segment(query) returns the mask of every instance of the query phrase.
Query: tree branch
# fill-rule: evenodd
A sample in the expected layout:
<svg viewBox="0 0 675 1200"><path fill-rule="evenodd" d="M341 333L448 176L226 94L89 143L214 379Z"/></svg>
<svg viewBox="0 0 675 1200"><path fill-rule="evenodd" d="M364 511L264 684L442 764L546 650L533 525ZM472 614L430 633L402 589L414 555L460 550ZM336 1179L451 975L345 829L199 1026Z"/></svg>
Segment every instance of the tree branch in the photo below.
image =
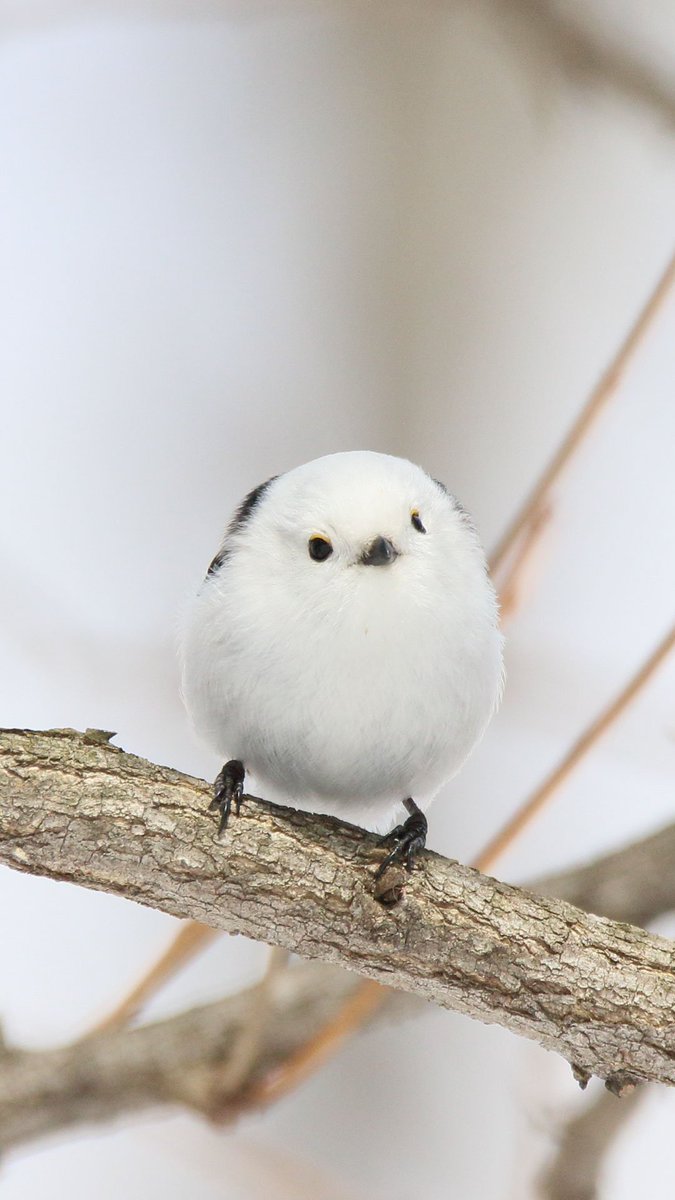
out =
<svg viewBox="0 0 675 1200"><path fill-rule="evenodd" d="M551 875L527 885L531 889L573 903L586 911L605 916L613 920L644 926L657 916L675 909L675 824L671 824L645 838L599 859L573 869Z"/></svg>
<svg viewBox="0 0 675 1200"><path fill-rule="evenodd" d="M234 821L223 846L203 812L210 792L205 783L122 752L94 736L65 731L38 733L8 730L0 735L0 860L15 868L112 892L177 915L281 945L301 955L340 964L369 977L488 1022L496 1022L567 1057L582 1075L597 1074L617 1087L634 1079L675 1083L675 952L669 940L588 915L569 905L499 883L458 864L427 853L411 881L405 903L387 910L371 896L375 837L326 817L315 817L247 799L243 817Z"/></svg>
<svg viewBox="0 0 675 1200"><path fill-rule="evenodd" d="M497 14L517 22L529 38L537 37L541 46L569 77L582 83L604 87L629 101L649 108L671 128L675 125L675 91L670 80L631 47L626 47L607 28L607 23L594 23L586 17L586 6L577 7L554 0L508 0L496 6Z"/></svg>
<svg viewBox="0 0 675 1200"><path fill-rule="evenodd" d="M233 1088L224 1069L248 1020L251 998L259 984L239 995L136 1030L97 1031L82 1041L55 1050L25 1051L0 1047L0 1151L77 1124L108 1120L120 1113L158 1105L179 1104L214 1119L228 1119L276 1098L278 1077L284 1078L288 1062L302 1057L309 1043L342 1018L346 1007L358 1002L364 987L354 975L333 967L315 963L298 966L273 983L269 1021L243 1086ZM675 903L675 825L650 838L579 869L544 879L535 885L542 893L559 893L602 914L605 902L617 920L633 920L638 913L649 920ZM400 993L387 991L387 1004L376 1012L416 1011L416 1004ZM671 882L670 886L645 888L644 870L650 883L654 873ZM624 1110L614 1095L602 1111ZM602 1134L593 1144L599 1156L606 1149ZM563 1135L560 1150L566 1160L568 1139ZM552 1166L549 1173L555 1180L562 1170ZM590 1176L590 1152L584 1160ZM586 1140L594 1140L590 1128Z"/></svg>
<svg viewBox="0 0 675 1200"><path fill-rule="evenodd" d="M617 1136L628 1122L647 1093L646 1089L636 1089L620 1101L612 1093L602 1092L591 1106L569 1120L562 1131L557 1151L552 1161L541 1175L539 1185L541 1200L598 1200L600 1177L605 1159Z"/></svg>
<svg viewBox="0 0 675 1200"><path fill-rule="evenodd" d="M642 664L621 691L599 715L584 730L564 757L533 793L524 800L478 856L474 865L480 870L489 869L541 810L598 741L626 711L675 647L675 624L673 624L656 648Z"/></svg>
<svg viewBox="0 0 675 1200"><path fill-rule="evenodd" d="M248 1016L252 989L165 1020L136 1028L101 1032L73 1044L51 1050L28 1051L9 1048L0 1049L0 1153L59 1129L109 1120L118 1114L160 1105L180 1105L215 1120L228 1116L228 1103L237 1092L236 1081L231 1084L222 1073ZM305 963L278 981L273 989L274 1019L269 1022L249 1079L252 1086L259 1085L340 1010L356 983L346 972Z"/></svg>
<svg viewBox="0 0 675 1200"><path fill-rule="evenodd" d="M552 457L510 522L490 555L489 562L491 573L498 576L518 542L548 503L551 493L584 441L599 415L613 397L675 283L675 254L673 254L645 303L612 359L592 390L573 425L556 448ZM516 577L511 570L507 578L506 586L512 586ZM530 8L534 6L532 0L517 0Z"/></svg>

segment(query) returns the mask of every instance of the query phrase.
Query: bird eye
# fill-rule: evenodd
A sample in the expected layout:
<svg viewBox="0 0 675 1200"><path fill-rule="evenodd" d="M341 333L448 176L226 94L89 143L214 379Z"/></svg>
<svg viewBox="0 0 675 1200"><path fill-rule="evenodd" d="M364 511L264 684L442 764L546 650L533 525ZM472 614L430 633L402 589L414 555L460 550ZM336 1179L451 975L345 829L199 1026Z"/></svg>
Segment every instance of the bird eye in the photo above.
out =
<svg viewBox="0 0 675 1200"><path fill-rule="evenodd" d="M333 547L329 540L317 535L310 537L308 544L308 548L310 556L313 560L320 562L324 561L333 553Z"/></svg>
<svg viewBox="0 0 675 1200"><path fill-rule="evenodd" d="M426 529L422 521L418 510L414 509L411 513L411 522L415 529L422 533L426 533Z"/></svg>

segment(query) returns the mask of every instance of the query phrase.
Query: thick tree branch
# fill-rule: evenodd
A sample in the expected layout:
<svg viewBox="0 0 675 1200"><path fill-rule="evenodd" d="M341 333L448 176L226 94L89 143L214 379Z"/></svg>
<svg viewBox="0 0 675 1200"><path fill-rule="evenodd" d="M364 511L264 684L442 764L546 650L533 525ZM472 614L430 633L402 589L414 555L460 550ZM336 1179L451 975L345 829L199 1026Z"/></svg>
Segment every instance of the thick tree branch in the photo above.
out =
<svg viewBox="0 0 675 1200"><path fill-rule="evenodd" d="M177 1104L194 1109L213 1119L227 1119L276 1095L277 1072L305 1051L307 1043L344 1015L345 1004L357 1003L363 989L355 976L333 967L315 963L302 965L275 982L270 999L273 1009L244 1086L232 1089L225 1070L248 1019L251 999L258 985L244 993L139 1030L100 1031L73 1045L45 1051L0 1050L0 1151L76 1124L107 1120L118 1114L151 1106ZM559 893L602 914L605 902L617 919L630 920L639 912L647 920L674 906L675 886L647 889L648 904L643 897L643 869L675 882L675 832L675 825L636 845L577 870L544 879L535 886L543 893ZM594 1147L598 1158L605 1151L604 1123L597 1139L590 1128L584 1136L589 1148L584 1160L585 1177L595 1176L589 1164ZM389 991L387 1004L376 1011L416 1010L409 997ZM625 1109L615 1096L608 1096L602 1113ZM550 1178L566 1177L565 1168L550 1167ZM564 1133L559 1152L568 1159L568 1138ZM592 1110L587 1114L589 1127L593 1124ZM594 878L600 881L598 889L591 886Z"/></svg>
<svg viewBox="0 0 675 1200"><path fill-rule="evenodd" d="M0 735L0 860L15 868L110 891L178 915L281 945L304 956L334 963L482 1020L500 1024L566 1056L582 1074L597 1074L617 1086L633 1078L675 1083L675 951L668 940L588 915L558 900L539 898L432 854L425 855L402 905L386 909L371 896L375 838L328 818L312 817L247 799L244 816L232 823L225 846L217 841L204 810L210 792L206 784L125 753L94 738L68 731L41 733L7 731Z"/></svg>
<svg viewBox="0 0 675 1200"><path fill-rule="evenodd" d="M59 1129L108 1120L119 1114L154 1106L176 1105L190 1108L214 1120L225 1118L238 1086L225 1078L224 1069L248 1016L253 989L172 1018L130 1030L100 1032L71 1045L50 1050L28 1051L6 1048L0 1049L0 1153ZM304 964L277 981L273 989L274 1019L269 1023L249 1079L252 1087L260 1084L342 1008L356 981L340 969Z"/></svg>

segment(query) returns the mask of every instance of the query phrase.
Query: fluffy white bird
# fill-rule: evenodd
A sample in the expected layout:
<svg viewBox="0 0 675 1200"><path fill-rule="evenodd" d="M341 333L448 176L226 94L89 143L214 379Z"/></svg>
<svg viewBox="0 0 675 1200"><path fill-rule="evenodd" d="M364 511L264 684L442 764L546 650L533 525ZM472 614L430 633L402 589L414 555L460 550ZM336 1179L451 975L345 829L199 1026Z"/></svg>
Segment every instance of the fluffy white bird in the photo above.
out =
<svg viewBox="0 0 675 1200"><path fill-rule="evenodd" d="M382 831L402 804L411 815L387 837L395 843L379 871L396 858L411 868L414 856L425 844L427 825L423 812L444 783L457 772L483 734L499 700L502 678L502 638L498 628L496 599L477 534L466 512L446 488L408 460L361 450L323 457L267 481L249 494L238 509L190 611L182 642L184 699L197 733L228 760L216 779L213 805L221 810L221 832L234 804L238 814L245 776L249 772L262 796L288 806L326 813Z"/></svg>

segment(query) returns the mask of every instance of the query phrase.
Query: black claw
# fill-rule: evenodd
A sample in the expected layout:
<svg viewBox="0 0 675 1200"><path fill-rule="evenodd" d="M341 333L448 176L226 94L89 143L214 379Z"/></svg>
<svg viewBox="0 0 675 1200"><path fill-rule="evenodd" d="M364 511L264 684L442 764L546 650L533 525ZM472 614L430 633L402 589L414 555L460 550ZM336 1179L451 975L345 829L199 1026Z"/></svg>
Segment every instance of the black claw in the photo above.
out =
<svg viewBox="0 0 675 1200"><path fill-rule="evenodd" d="M378 845L384 845L396 842L405 835L405 828L403 824L397 826L388 833L378 839Z"/></svg>
<svg viewBox="0 0 675 1200"><path fill-rule="evenodd" d="M239 815L241 805L245 775L245 768L240 760L231 760L226 763L218 774L214 783L214 795L209 807L209 811L219 810L221 815L219 826L218 835L222 835L227 826L233 802L236 815Z"/></svg>
<svg viewBox="0 0 675 1200"><path fill-rule="evenodd" d="M415 857L425 848L428 826L426 818L422 812L410 798L404 802L406 807L411 814L403 824L396 827L391 832L380 839L380 844L395 842L394 847L379 866L375 876L376 880L381 878L387 868L396 861L404 863L408 872L412 871Z"/></svg>

